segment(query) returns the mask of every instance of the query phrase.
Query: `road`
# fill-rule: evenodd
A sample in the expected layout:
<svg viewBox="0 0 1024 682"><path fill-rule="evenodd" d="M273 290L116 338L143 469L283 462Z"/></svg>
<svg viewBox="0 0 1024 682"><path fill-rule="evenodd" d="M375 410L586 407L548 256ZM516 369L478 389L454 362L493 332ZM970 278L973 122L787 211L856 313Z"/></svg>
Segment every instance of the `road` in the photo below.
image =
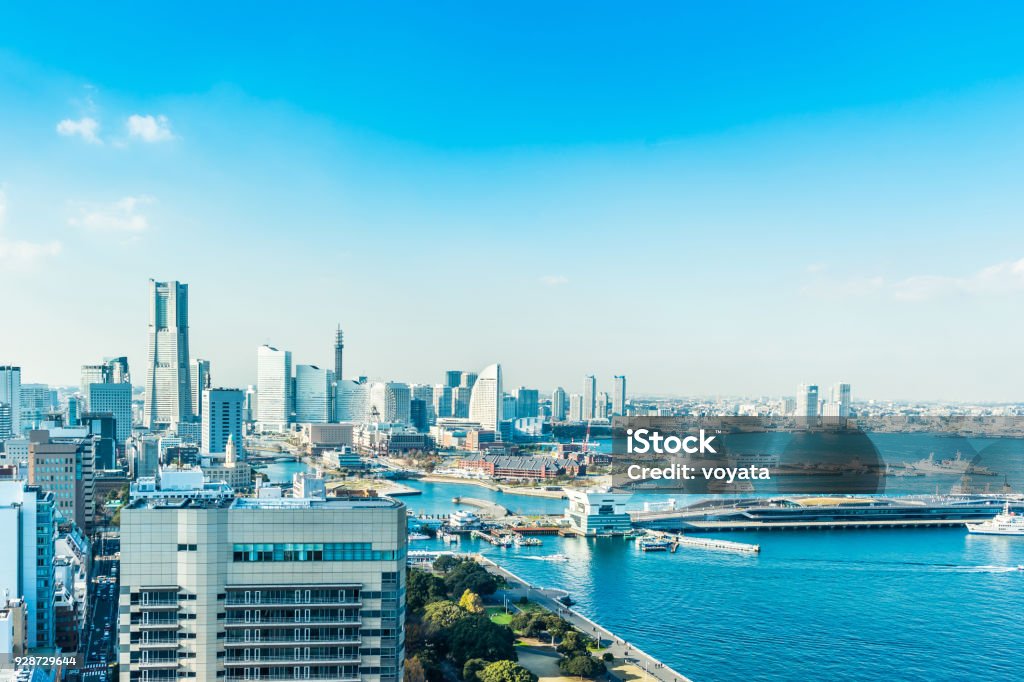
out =
<svg viewBox="0 0 1024 682"><path fill-rule="evenodd" d="M567 607L557 599L568 595L564 590L543 588L531 585L484 557L480 557L484 566L491 572L504 577L510 586L498 598L507 597L510 603L514 604L523 596L559 615L580 631L597 641L617 658L632 664L640 671L660 682L690 682L684 675L666 666L656 659L616 636L611 632L572 609Z"/></svg>
<svg viewBox="0 0 1024 682"><path fill-rule="evenodd" d="M111 534L104 534L94 541L93 567L90 586L88 617L82 637L79 658L80 669L77 675L71 675L66 678L92 682L105 682L113 678L110 666L117 661L118 613L118 594L119 540Z"/></svg>

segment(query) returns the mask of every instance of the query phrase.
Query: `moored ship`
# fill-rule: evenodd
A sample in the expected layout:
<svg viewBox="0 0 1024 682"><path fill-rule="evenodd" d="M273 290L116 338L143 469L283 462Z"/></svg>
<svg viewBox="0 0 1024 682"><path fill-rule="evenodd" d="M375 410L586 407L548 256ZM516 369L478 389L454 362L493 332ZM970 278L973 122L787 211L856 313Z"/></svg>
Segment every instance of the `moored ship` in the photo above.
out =
<svg viewBox="0 0 1024 682"><path fill-rule="evenodd" d="M969 533L976 534L1019 536L1024 536L1024 517L1011 511L1008 502L1004 505L1003 511L991 519L978 523L966 523Z"/></svg>

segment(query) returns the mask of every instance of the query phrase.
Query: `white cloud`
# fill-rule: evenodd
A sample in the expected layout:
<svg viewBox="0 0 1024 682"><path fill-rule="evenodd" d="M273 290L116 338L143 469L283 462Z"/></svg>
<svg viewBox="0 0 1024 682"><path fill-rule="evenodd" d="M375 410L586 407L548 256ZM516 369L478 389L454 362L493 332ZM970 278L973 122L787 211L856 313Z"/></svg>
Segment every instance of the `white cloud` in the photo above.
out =
<svg viewBox="0 0 1024 682"><path fill-rule="evenodd" d="M96 231L108 231L138 233L148 230L149 224L148 219L139 209L143 206L154 202L153 197L143 196L126 196L110 204L82 206L78 210L78 215L71 217L68 223L74 226Z"/></svg>
<svg viewBox="0 0 1024 682"><path fill-rule="evenodd" d="M17 267L25 267L33 264L40 259L49 256L54 256L60 253L62 246L59 241L53 240L46 242L32 242L21 240L13 240L5 238L3 231L5 225L7 213L7 204L6 193L0 188L0 263Z"/></svg>
<svg viewBox="0 0 1024 682"><path fill-rule="evenodd" d="M541 283L547 286L559 286L567 284L569 281L568 277L561 275L545 275L540 278Z"/></svg>
<svg viewBox="0 0 1024 682"><path fill-rule="evenodd" d="M892 287L893 296L898 300L909 301L921 301L952 294L989 295L1024 291L1024 258L1017 260L1000 263L986 267L969 276L957 277L927 275L910 277L894 283Z"/></svg>
<svg viewBox="0 0 1024 682"><path fill-rule="evenodd" d="M94 118L86 116L78 120L68 119L64 119L57 124L56 129L60 135L69 137L78 136L90 144L102 144L102 140L98 137L99 124Z"/></svg>
<svg viewBox="0 0 1024 682"><path fill-rule="evenodd" d="M133 114L127 120L127 127L129 135L133 138L137 138L148 143L154 143L172 140L174 136L170 129L169 122L166 116L162 115L157 116Z"/></svg>

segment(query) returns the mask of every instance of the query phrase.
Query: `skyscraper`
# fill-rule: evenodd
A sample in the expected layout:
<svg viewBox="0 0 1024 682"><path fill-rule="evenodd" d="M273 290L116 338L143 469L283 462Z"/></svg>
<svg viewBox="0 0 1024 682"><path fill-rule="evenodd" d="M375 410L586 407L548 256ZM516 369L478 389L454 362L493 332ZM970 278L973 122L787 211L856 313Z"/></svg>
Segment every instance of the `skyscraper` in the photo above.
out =
<svg viewBox="0 0 1024 682"><path fill-rule="evenodd" d="M190 367L191 377L191 398L193 415L202 418L202 391L211 387L210 366L210 360L196 358L191 360Z"/></svg>
<svg viewBox="0 0 1024 682"><path fill-rule="evenodd" d="M458 370L448 370L446 373L445 385L452 388L460 387L462 371Z"/></svg>
<svg viewBox="0 0 1024 682"><path fill-rule="evenodd" d="M114 417L116 426L116 443L119 448L123 448L132 430L132 386L127 383L95 383L89 385L88 397L89 411L93 413L109 413Z"/></svg>
<svg viewBox="0 0 1024 682"><path fill-rule="evenodd" d="M614 416L621 416L625 415L626 396L626 377L623 375L616 375L614 378L614 384L612 396L612 409L611 414Z"/></svg>
<svg viewBox="0 0 1024 682"><path fill-rule="evenodd" d="M343 338L343 332L339 324L336 331L334 349L334 375L339 382L343 379L343 351L344 347Z"/></svg>
<svg viewBox="0 0 1024 682"><path fill-rule="evenodd" d="M121 547L119 639L120 680L124 681L149 679L243 680L300 679L394 682L402 680L405 612L406 540L406 507L390 498L348 499L303 497L279 499L244 498L209 501L186 499L178 505L144 497L132 501L121 513ZM146 674L160 669L160 677Z"/></svg>
<svg viewBox="0 0 1024 682"><path fill-rule="evenodd" d="M536 389L529 389L521 386L517 391L516 398L516 408L515 417L519 418L534 417L538 416L539 402L539 391ZM506 415L507 418L512 415Z"/></svg>
<svg viewBox="0 0 1024 682"><path fill-rule="evenodd" d="M131 381L128 360L124 355L117 357L107 357L103 359L109 368L110 378L110 382L115 383L126 383L130 385Z"/></svg>
<svg viewBox="0 0 1024 682"><path fill-rule="evenodd" d="M211 454L226 453L228 438L232 439L237 449L241 450L243 442L243 410L245 402L245 394L241 389L225 388L206 388L202 394L202 413L201 446L202 451Z"/></svg>
<svg viewBox="0 0 1024 682"><path fill-rule="evenodd" d="M0 554L0 594L11 598L20 597L25 600L26 610L25 636L28 647L46 647L54 644L54 545L56 529L54 517L54 495L35 486L28 486L21 480L0 480L0 540L4 549ZM10 648L3 655L10 656Z"/></svg>
<svg viewBox="0 0 1024 682"><path fill-rule="evenodd" d="M20 367L8 365L0 365L0 402L9 406L10 416L10 430L12 435L19 435L21 431L21 371Z"/></svg>
<svg viewBox="0 0 1024 682"><path fill-rule="evenodd" d="M414 384L410 386L412 400L422 400L424 403L424 417L427 426L436 422L436 415L434 411L433 386L426 384Z"/></svg>
<svg viewBox="0 0 1024 682"><path fill-rule="evenodd" d="M332 388L334 381L334 373L330 370L313 365L296 365L295 370L295 421L299 423L326 423L332 420L333 416L330 411Z"/></svg>
<svg viewBox="0 0 1024 682"><path fill-rule="evenodd" d="M809 385L801 384L798 388L796 400L796 406L795 417L801 417L814 418L819 416L819 393L818 386L813 384Z"/></svg>
<svg viewBox="0 0 1024 682"><path fill-rule="evenodd" d="M498 431L503 418L503 394L501 365L496 363L485 368L478 376L473 385L469 407L469 418L481 424L482 428Z"/></svg>
<svg viewBox="0 0 1024 682"><path fill-rule="evenodd" d="M552 394L552 405L551 409L552 415L552 421L563 421L566 417L566 413L568 408L566 391L561 387L557 387Z"/></svg>
<svg viewBox="0 0 1024 682"><path fill-rule="evenodd" d="M410 387L406 384L398 382L374 382L370 388L370 402L371 410L375 409L380 421L390 423L410 423L411 416L410 409L411 394Z"/></svg>
<svg viewBox="0 0 1024 682"><path fill-rule="evenodd" d="M568 421L575 422L583 421L584 400L582 395L578 394L571 394L568 401L569 411Z"/></svg>
<svg viewBox="0 0 1024 682"><path fill-rule="evenodd" d="M594 375L586 375L584 382L582 414L582 420L587 421L595 418L596 402L596 379Z"/></svg>
<svg viewBox="0 0 1024 682"><path fill-rule="evenodd" d="M258 349L257 366L257 419L260 429L266 431L285 431L290 421L292 398L292 359L290 351L283 351L268 345L263 345Z"/></svg>
<svg viewBox="0 0 1024 682"><path fill-rule="evenodd" d="M829 401L823 411L823 416L846 418L850 417L851 389L850 384L846 383L839 383L831 386Z"/></svg>
<svg viewBox="0 0 1024 682"><path fill-rule="evenodd" d="M369 401L369 385L363 382L348 380L340 381L336 381L335 422L362 422L368 419L370 406Z"/></svg>
<svg viewBox="0 0 1024 682"><path fill-rule="evenodd" d="M20 415L22 431L39 428L48 418L50 412L57 407L51 399L51 392L49 386L45 384L22 384L20 392L21 398Z"/></svg>
<svg viewBox="0 0 1024 682"><path fill-rule="evenodd" d="M188 325L188 285L176 281L160 282L149 280L149 334L144 409L144 425L151 429L163 428L180 421L188 421L192 415Z"/></svg>
<svg viewBox="0 0 1024 682"><path fill-rule="evenodd" d="M452 385L444 385L438 384L433 387L433 412L437 418L445 418L454 416L453 389Z"/></svg>

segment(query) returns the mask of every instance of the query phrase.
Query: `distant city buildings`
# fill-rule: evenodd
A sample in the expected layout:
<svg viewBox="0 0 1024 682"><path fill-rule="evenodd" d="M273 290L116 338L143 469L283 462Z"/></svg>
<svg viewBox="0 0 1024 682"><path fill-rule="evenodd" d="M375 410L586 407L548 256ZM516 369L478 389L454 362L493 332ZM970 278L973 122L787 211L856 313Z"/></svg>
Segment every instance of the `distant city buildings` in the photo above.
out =
<svg viewBox="0 0 1024 682"><path fill-rule="evenodd" d="M0 365L0 405L6 405L8 427L5 436L20 435L22 431L21 426L21 370L19 366L5 365ZM4 428L1 423L0 428Z"/></svg>
<svg viewBox="0 0 1024 682"><path fill-rule="evenodd" d="M819 393L817 384L801 384L797 389L795 417L813 418L819 416Z"/></svg>
<svg viewBox="0 0 1024 682"><path fill-rule="evenodd" d="M596 416L597 393L596 380L595 375L587 375L584 380L584 385L582 397L582 413L581 420L586 421L593 420Z"/></svg>
<svg viewBox="0 0 1024 682"><path fill-rule="evenodd" d="M319 367L315 365L296 365L295 370L295 421L301 423L326 423L331 421L333 417L331 411L332 395L336 389L334 372L328 369Z"/></svg>
<svg viewBox="0 0 1024 682"><path fill-rule="evenodd" d="M529 389L521 386L517 391L516 398L516 410L514 414L515 418L527 418L539 416L539 391L536 389ZM506 419L514 415L506 413Z"/></svg>
<svg viewBox="0 0 1024 682"><path fill-rule="evenodd" d="M93 383L88 386L88 397L89 413L108 413L113 416L115 423L116 442L119 448L123 447L132 432L132 386L128 383Z"/></svg>
<svg viewBox="0 0 1024 682"><path fill-rule="evenodd" d="M611 412L612 416L624 416L626 413L626 377L623 375L616 375L613 379L613 384Z"/></svg>
<svg viewBox="0 0 1024 682"><path fill-rule="evenodd" d="M191 392L192 411L194 416L201 419L202 415L202 391L210 387L211 383L210 369L211 365L209 360L196 358L191 360L190 366Z"/></svg>
<svg viewBox="0 0 1024 682"><path fill-rule="evenodd" d="M203 453L217 454L225 453L230 438L239 449L243 445L243 416L245 401L245 394L241 389L225 388L208 388L202 391L201 412L202 416L201 427L201 449Z"/></svg>
<svg viewBox="0 0 1024 682"><path fill-rule="evenodd" d="M568 404L566 392L562 387L558 387L552 392L551 405L551 417L552 421L563 421L566 417L568 410Z"/></svg>
<svg viewBox="0 0 1024 682"><path fill-rule="evenodd" d="M160 282L149 280L149 336L147 354L144 424L151 429L165 428L180 421L188 421L192 414L189 348L188 313L188 285L176 281Z"/></svg>
<svg viewBox="0 0 1024 682"><path fill-rule="evenodd" d="M409 385L401 382L375 382L369 387L371 418L387 423L396 423L409 424L411 416L411 393Z"/></svg>
<svg viewBox="0 0 1024 682"><path fill-rule="evenodd" d="M470 401L468 418L479 423L486 429L498 430L503 418L503 398L501 365L496 363L485 368L478 377L473 374L474 380Z"/></svg>
<svg viewBox="0 0 1024 682"><path fill-rule="evenodd" d="M291 419L292 387L292 356L290 351L281 350L268 345L263 345L257 351L257 420L259 428L264 431L283 431L287 429Z"/></svg>

